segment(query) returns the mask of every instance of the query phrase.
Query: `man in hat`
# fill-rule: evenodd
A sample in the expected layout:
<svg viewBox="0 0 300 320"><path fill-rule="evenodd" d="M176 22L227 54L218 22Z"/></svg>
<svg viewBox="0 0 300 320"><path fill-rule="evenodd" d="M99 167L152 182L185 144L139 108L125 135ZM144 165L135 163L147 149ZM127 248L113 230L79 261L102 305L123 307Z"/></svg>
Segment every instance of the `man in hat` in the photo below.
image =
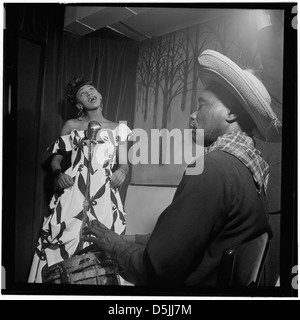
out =
<svg viewBox="0 0 300 320"><path fill-rule="evenodd" d="M245 71L225 56L213 50L205 50L199 57L200 68L199 75L205 89L198 98L198 108L190 117L190 124L195 142L199 141L198 137L204 129L204 142L206 149L204 157L204 171L197 175L184 174L172 202L160 215L152 233L147 237L135 235L134 242L127 241L96 221L89 227L84 230L84 240L93 242L102 250L113 254L119 266L120 274L127 280L137 285L161 285L216 286L218 282L218 273L224 249L236 246L255 238L264 233L272 234L268 221L266 197L269 169L260 152L255 148L252 136L255 135L267 141L275 141L280 139L280 123L270 106L271 99L263 84L249 71Z"/></svg>

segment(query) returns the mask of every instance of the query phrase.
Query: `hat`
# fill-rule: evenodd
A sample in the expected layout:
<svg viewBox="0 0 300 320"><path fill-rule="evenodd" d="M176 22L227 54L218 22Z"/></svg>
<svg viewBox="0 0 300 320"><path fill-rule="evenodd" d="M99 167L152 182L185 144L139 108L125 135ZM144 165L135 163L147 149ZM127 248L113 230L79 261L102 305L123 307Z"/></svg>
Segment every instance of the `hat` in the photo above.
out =
<svg viewBox="0 0 300 320"><path fill-rule="evenodd" d="M253 132L253 134L264 141L277 142L281 140L281 131L282 125L271 107L271 98L265 87L260 80L248 71L241 69L238 65L222 54L213 50L204 50L198 58L200 65L199 77L206 88L212 81L216 81L226 88L240 101L242 105L253 120L257 128Z"/></svg>

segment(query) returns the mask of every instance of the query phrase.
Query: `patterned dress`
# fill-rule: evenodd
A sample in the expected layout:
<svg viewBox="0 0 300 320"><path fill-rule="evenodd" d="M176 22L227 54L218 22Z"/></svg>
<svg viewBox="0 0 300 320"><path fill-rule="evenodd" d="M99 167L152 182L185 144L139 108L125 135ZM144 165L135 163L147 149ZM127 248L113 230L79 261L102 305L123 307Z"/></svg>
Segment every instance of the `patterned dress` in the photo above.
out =
<svg viewBox="0 0 300 320"><path fill-rule="evenodd" d="M83 217L85 211L89 221L96 219L112 230L119 234L125 233L125 214L119 193L117 189L111 187L112 168L115 162L117 151L117 146L128 138L131 133L130 129L125 124L121 124L113 130L107 129L103 129L99 132L96 143L93 143L91 148L83 130L79 131L74 129L70 134L62 136L48 148L54 153L67 152L71 152L71 166L64 172L71 176L74 182L73 186L62 190L60 195L54 194L50 203L51 214L45 218L42 228L40 237L36 247L28 282L42 283L42 271L43 267L52 265L67 259L71 257L78 248ZM83 204L86 197L88 170L90 157L91 158L90 173L90 185L87 210L84 210ZM89 245L85 242L85 246Z"/></svg>

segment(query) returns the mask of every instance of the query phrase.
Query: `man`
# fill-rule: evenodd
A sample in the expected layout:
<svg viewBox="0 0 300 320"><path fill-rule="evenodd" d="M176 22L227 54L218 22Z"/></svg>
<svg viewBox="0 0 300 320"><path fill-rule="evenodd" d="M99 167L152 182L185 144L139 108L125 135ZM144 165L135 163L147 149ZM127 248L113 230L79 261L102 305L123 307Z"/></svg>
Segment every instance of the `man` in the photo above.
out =
<svg viewBox="0 0 300 320"><path fill-rule="evenodd" d="M195 142L201 132L196 129L204 129L204 141L206 148L203 173L196 175L184 175L177 189L172 202L160 215L152 233L146 240L141 236L135 236L135 243L131 243L109 230L100 223L95 221L84 232L84 240L94 242L99 248L114 255L119 266L121 275L127 280L137 285L175 285L198 286L217 286L218 270L224 249L238 245L254 238L266 232L271 236L272 232L268 223L267 206L265 197L268 179L268 165L263 159L261 153L254 147L253 134L267 141L274 141L280 139L280 123L270 106L271 99L263 84L251 73L243 70L225 56L213 50L206 50L199 56L200 70L199 75L205 89L198 98L198 110L191 115L190 125Z"/></svg>

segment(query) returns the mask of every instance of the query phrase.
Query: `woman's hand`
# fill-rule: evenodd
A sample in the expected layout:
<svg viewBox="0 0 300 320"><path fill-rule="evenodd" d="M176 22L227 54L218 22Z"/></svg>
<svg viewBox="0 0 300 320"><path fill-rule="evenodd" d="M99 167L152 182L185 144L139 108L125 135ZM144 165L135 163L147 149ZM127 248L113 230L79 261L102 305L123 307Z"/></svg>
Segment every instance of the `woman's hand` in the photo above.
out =
<svg viewBox="0 0 300 320"><path fill-rule="evenodd" d="M63 188L68 188L72 186L73 186L74 182L72 178L72 177L67 174L63 173L60 173L57 178L58 182L58 184L61 188L65 189Z"/></svg>
<svg viewBox="0 0 300 320"><path fill-rule="evenodd" d="M112 175L111 180L111 186L114 188L116 188L120 186L124 181L126 177L125 173L124 173L123 169L119 168L121 169L116 170Z"/></svg>

